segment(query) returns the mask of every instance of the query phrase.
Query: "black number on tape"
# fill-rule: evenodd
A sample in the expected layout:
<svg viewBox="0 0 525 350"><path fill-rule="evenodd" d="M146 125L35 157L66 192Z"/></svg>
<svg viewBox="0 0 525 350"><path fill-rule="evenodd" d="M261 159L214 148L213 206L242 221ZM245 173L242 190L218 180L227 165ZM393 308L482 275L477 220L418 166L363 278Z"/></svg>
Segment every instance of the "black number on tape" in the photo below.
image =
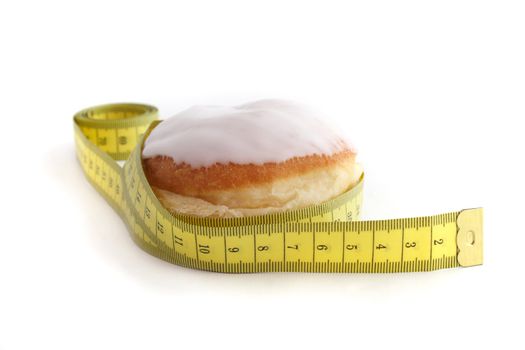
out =
<svg viewBox="0 0 525 350"><path fill-rule="evenodd" d="M175 243L180 245L183 246L183 240L182 238L175 235L174 236L174 241Z"/></svg>
<svg viewBox="0 0 525 350"><path fill-rule="evenodd" d="M209 245L205 245L199 244L199 252L203 254L209 254L210 252Z"/></svg>
<svg viewBox="0 0 525 350"><path fill-rule="evenodd" d="M405 245L406 248L411 248L416 247L416 242L407 242Z"/></svg>

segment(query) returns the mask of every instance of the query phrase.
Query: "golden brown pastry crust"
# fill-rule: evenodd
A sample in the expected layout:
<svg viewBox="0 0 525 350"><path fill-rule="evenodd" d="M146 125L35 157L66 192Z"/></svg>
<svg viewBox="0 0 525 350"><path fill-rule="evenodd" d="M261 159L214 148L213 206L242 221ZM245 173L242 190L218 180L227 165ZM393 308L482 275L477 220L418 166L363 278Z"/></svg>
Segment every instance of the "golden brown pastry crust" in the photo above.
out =
<svg viewBox="0 0 525 350"><path fill-rule="evenodd" d="M302 175L311 171L319 171L343 163L354 162L355 154L348 149L331 155L312 155L301 157L296 157L280 163L266 163L261 165L251 164L217 164L207 167L193 168L189 165L184 163L176 163L172 158L160 156L143 160L145 174L150 184L158 188L182 195L207 199L210 192L230 190L259 185Z"/></svg>

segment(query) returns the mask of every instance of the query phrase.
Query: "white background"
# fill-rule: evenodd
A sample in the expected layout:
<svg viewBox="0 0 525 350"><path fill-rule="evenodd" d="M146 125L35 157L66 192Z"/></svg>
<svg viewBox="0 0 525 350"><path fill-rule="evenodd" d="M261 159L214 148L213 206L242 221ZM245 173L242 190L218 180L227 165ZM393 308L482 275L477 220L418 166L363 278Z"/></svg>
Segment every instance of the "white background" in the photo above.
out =
<svg viewBox="0 0 525 350"><path fill-rule="evenodd" d="M525 7L521 1L247 1L209 1L163 2L149 1L0 1L0 103L2 123L0 267L0 349L128 349L151 348L305 349L390 347L407 349L468 348L523 346L525 233L523 221L524 174L525 58ZM123 101L146 102L158 106L164 118L194 104L236 104L267 97L285 98L307 103L329 115L356 144L366 171L364 219L426 215L483 205L485 212L485 264L480 267L408 274L374 275L271 274L231 275L200 272L174 266L147 255L132 243L122 221L85 180L73 153L72 114L89 105Z"/></svg>

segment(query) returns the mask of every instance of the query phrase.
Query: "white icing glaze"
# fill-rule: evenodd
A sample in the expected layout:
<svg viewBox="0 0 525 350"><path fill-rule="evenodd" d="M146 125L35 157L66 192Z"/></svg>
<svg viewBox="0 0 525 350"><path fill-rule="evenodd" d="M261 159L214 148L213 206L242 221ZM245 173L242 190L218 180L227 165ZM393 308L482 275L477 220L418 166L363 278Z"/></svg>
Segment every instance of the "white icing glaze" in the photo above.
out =
<svg viewBox="0 0 525 350"><path fill-rule="evenodd" d="M145 142L143 157L168 156L172 158L178 163L184 162L194 167L209 166L216 163L259 164L270 162L281 162L291 158L315 154L324 154L329 155L342 150L346 147L352 149L350 145L318 119L315 114L303 106L292 102L280 100L262 100L234 107L210 106L194 106L160 123L151 133Z"/></svg>

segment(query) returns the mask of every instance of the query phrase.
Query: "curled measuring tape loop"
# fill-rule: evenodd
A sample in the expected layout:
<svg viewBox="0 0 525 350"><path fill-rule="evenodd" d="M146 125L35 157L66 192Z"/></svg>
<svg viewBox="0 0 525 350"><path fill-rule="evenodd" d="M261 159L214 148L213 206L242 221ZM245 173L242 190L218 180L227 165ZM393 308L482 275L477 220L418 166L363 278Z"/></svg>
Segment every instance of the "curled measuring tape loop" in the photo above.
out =
<svg viewBox="0 0 525 350"><path fill-rule="evenodd" d="M235 273L281 271L304 272L363 272L370 273L424 271L461 266L482 265L482 208L423 217L386 220L358 221L362 199L363 176L358 184L344 194L322 204L285 212L251 217L235 218L203 218L186 215L176 215L167 211L156 198L143 172L141 156L143 141L158 123L158 112L155 107L141 104L113 104L88 108L77 113L74 117L75 140L77 156L86 177L125 221L132 238L142 249L159 258L181 266L210 271ZM127 160L122 168L116 160Z"/></svg>

